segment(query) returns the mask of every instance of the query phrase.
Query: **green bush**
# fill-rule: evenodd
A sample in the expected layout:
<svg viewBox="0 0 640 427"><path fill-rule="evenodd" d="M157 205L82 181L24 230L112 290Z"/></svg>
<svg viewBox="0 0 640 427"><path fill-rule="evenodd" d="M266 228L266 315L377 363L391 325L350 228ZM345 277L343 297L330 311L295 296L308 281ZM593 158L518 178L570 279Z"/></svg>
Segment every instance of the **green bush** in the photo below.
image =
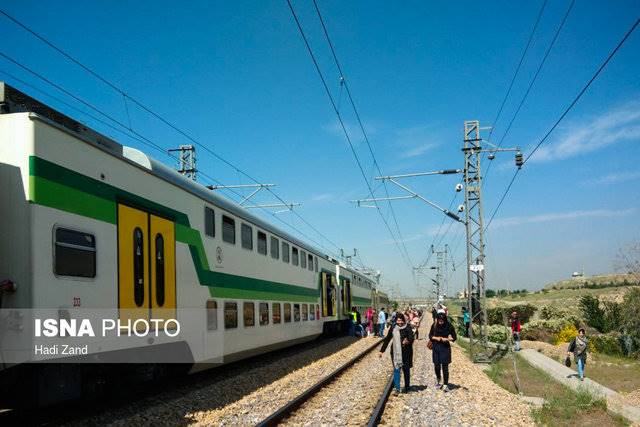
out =
<svg viewBox="0 0 640 427"><path fill-rule="evenodd" d="M487 309L488 323L491 325L504 325L504 319L503 314L509 319L512 312L515 311L517 312L521 323L527 323L536 311L537 308L529 304L518 304L518 305L506 307L498 307Z"/></svg>
<svg viewBox="0 0 640 427"><path fill-rule="evenodd" d="M488 340L491 342L500 343L506 343L508 340L508 333L510 333L505 326L497 325L489 325L486 330Z"/></svg>
<svg viewBox="0 0 640 427"><path fill-rule="evenodd" d="M538 319L523 325L521 335L523 339L542 341L551 343L555 343L555 337L565 328L574 325L573 320L564 318L566 319L554 319L550 320Z"/></svg>
<svg viewBox="0 0 640 427"><path fill-rule="evenodd" d="M621 339L623 340L626 354L636 353L640 352L640 289L634 288L627 292L620 307L620 332L625 336Z"/></svg>
<svg viewBox="0 0 640 427"><path fill-rule="evenodd" d="M587 324L601 332L605 332L605 315L604 310L600 307L600 303L597 297L590 295L584 295L580 300L580 307L582 311Z"/></svg>
<svg viewBox="0 0 640 427"><path fill-rule="evenodd" d="M596 352L616 356L624 356L626 352L623 343L623 339L622 335L616 332L606 334L594 335L589 338L591 344Z"/></svg>

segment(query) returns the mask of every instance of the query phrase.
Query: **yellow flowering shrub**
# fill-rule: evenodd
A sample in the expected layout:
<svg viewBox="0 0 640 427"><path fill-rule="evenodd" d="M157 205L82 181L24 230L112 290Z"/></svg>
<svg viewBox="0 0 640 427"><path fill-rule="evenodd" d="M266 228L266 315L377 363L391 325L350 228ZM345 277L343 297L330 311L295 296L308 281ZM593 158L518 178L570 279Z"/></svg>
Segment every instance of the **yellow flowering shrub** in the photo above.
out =
<svg viewBox="0 0 640 427"><path fill-rule="evenodd" d="M566 326L554 335L556 345L569 342L578 335L578 331L575 325L571 324Z"/></svg>

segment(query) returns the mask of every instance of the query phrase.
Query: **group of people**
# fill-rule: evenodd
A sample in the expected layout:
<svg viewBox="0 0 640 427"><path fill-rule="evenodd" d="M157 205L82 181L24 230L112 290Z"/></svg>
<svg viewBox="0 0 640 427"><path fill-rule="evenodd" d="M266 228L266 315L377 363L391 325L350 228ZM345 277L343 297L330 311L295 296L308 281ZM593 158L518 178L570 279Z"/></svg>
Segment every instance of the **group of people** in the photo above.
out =
<svg viewBox="0 0 640 427"><path fill-rule="evenodd" d="M418 338L418 330L423 313L417 310L397 311L392 313L390 321L390 328L385 337L386 314L383 307L378 314L378 325L380 329L376 335L385 339L379 353L380 358L390 344L390 354L393 367L393 375L394 387L397 393L401 393L401 374L404 378L404 386L402 392L406 393L410 391L410 372L413 365L413 344ZM437 381L435 386L445 392L450 391L449 382L449 366L452 360L451 343L457 340L456 329L449 320L447 308L439 301L433 308L432 313L434 320L428 335L427 347L432 351L432 360ZM579 328L579 335L571 341L568 348L566 364L570 366L570 356L573 355L578 371L578 378L583 382L588 349L588 341L586 337L584 328ZM511 329L515 352L520 350L520 336L522 329L518 313L514 311L511 315ZM467 309L462 307L465 336L469 336L469 330L471 322L471 316ZM374 311L371 316L376 316Z"/></svg>
<svg viewBox="0 0 640 427"><path fill-rule="evenodd" d="M393 311L390 320L383 306L377 314L373 306L366 309L364 319L356 307L352 307L350 314L351 319L349 335L358 337L373 336L385 338L385 331L387 324L394 325L397 314L402 314L409 323L417 339L418 333L418 327L421 315L421 311L414 309L407 309L402 313Z"/></svg>
<svg viewBox="0 0 640 427"><path fill-rule="evenodd" d="M389 331L383 342L380 352L380 358L390 344L391 346L390 354L393 366L394 387L397 393L401 392L400 382L402 373L404 380L404 387L401 391L405 393L410 392L410 371L413 365L413 344L418 338L418 331L422 315L420 311L410 310L403 313L397 312L393 314ZM432 359L437 380L436 387L446 392L450 391L449 384L449 365L451 361L451 343L457 339L455 329L449 321L445 308L441 307L436 309L435 317L428 336L427 346L432 352Z"/></svg>
<svg viewBox="0 0 640 427"><path fill-rule="evenodd" d="M375 309L372 307L367 308L364 318L356 307L352 307L350 314L351 319L350 326L349 335L358 337L375 336L384 337L384 332L387 321L387 315L383 306L377 314Z"/></svg>

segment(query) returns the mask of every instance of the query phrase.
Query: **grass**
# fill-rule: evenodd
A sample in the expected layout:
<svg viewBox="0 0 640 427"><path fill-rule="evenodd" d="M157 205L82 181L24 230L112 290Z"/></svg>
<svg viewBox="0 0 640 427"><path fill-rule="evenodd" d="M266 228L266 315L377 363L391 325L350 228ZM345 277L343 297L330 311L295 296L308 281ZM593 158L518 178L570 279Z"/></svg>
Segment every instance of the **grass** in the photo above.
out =
<svg viewBox="0 0 640 427"><path fill-rule="evenodd" d="M520 382L520 391L527 396L543 397L546 401L542 408L532 410L532 415L537 425L550 426L571 426L575 425L588 426L622 426L627 425L626 419L614 415L608 412L605 400L595 398L585 390L574 391L559 383L542 371L532 366L519 356L515 356ZM512 393L517 393L517 389L512 359L510 355L490 364L487 374L494 382Z"/></svg>

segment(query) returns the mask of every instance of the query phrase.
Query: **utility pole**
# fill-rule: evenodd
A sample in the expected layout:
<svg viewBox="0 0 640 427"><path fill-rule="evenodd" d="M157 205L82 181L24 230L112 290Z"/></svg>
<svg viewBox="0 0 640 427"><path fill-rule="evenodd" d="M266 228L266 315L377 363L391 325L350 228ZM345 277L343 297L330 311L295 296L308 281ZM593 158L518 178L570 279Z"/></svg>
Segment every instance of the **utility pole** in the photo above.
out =
<svg viewBox="0 0 640 427"><path fill-rule="evenodd" d="M180 173L189 179L196 181L197 177L196 176L197 169L196 168L196 159L195 146L191 145L181 145L176 149L169 149L168 152L179 152L179 157L178 172Z"/></svg>
<svg viewBox="0 0 640 427"><path fill-rule="evenodd" d="M476 337L471 327L469 332L470 340L470 355L473 360L482 358L482 354L476 353L478 344L485 348L487 319L485 300L484 249L484 233L482 203L481 150L482 152L479 121L464 121L464 144L462 150L464 154L464 184L465 212L467 267L467 283L468 301L472 325L477 322L479 326L479 333Z"/></svg>

